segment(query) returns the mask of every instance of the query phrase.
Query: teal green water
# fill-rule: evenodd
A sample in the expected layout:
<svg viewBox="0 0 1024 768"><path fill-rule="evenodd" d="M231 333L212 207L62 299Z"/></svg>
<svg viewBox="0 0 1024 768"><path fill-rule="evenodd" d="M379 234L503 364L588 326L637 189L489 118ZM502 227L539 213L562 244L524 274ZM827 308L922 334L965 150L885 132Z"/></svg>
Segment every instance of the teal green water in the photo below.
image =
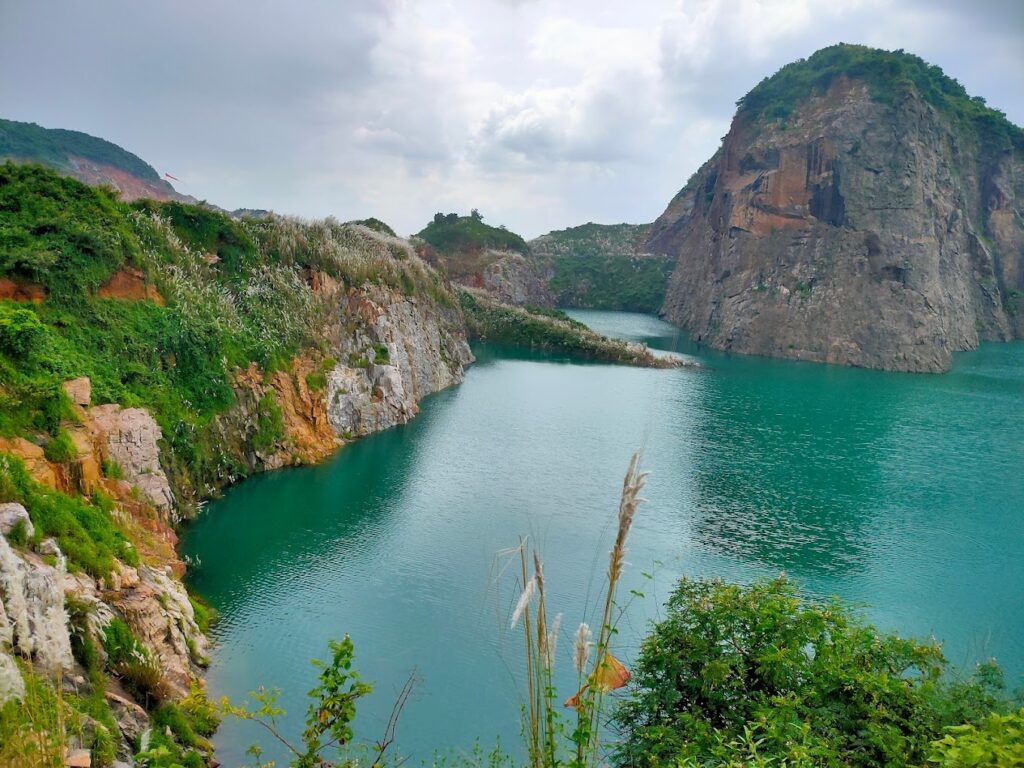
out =
<svg viewBox="0 0 1024 768"><path fill-rule="evenodd" d="M567 638L581 619L591 619L623 471L634 448L644 447L644 466L652 472L630 544L628 583L648 596L631 604L621 624L621 654L627 661L675 579L682 573L744 580L785 571L813 595L835 594L866 605L871 620L905 634L939 637L957 666L994 656L1019 683L1024 651L1024 343L992 344L958 356L952 373L936 376L906 375L711 353L693 347L677 329L652 317L622 313L574 312L599 331L694 355L703 370L652 370L585 364L481 346L463 385L428 398L413 423L351 444L321 466L270 473L235 486L187 531L183 549L202 562L190 578L221 614L209 676L210 692L240 697L259 685L279 686L295 733L316 675L307 660L324 654L327 640L349 632L355 641L358 669L378 687L361 712L358 731L371 740L381 734L396 691L414 668L421 680L399 726L399 745L416 760L429 758L435 750L517 740L519 701L515 685L520 637L506 630L513 584L496 576L495 554L528 533L544 552L552 609L565 613L558 669L566 696L572 692ZM227 722L216 737L220 760L233 767L260 734L250 726ZM654 571L651 584L639 572Z"/></svg>

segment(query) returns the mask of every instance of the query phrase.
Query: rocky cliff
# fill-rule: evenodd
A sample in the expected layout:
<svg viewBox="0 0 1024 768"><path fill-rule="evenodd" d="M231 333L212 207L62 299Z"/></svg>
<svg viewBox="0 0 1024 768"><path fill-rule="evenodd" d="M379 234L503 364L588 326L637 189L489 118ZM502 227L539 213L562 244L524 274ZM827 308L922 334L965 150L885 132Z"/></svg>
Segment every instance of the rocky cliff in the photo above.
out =
<svg viewBox="0 0 1024 768"><path fill-rule="evenodd" d="M301 221L269 215L237 221L211 209L174 203L133 205L38 168L0 164L0 225L23 249L4 253L0 273L11 289L0 297L0 702L25 698L20 746L0 743L0 763L35 742L91 750L94 766L135 757L145 731L181 764L194 764L203 739L162 736L167 707L206 712L201 689L206 611L180 582L186 566L177 556L175 526L218 489L256 471L320 460L345 442L412 419L425 395L459 382L472 359L460 305L449 284L419 259L409 242L364 225ZM45 680L59 678L66 693L60 716L74 725L52 733L37 719ZM60 207L60 223L40 234L39 205ZM194 727L212 722L204 713Z"/></svg>
<svg viewBox="0 0 1024 768"><path fill-rule="evenodd" d="M849 46L836 46L786 68L744 98L720 149L694 176L652 226L647 248L677 259L663 307L666 318L687 328L696 339L723 350L907 371L941 371L950 368L952 352L974 348L982 340L1004 340L1024 335L1024 148L1021 131L916 57Z"/></svg>

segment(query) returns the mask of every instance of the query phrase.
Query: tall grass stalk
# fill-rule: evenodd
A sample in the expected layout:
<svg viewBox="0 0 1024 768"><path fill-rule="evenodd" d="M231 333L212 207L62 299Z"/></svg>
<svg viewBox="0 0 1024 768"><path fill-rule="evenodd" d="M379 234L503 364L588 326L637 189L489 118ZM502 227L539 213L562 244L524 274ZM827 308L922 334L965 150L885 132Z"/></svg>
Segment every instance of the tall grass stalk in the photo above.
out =
<svg viewBox="0 0 1024 768"><path fill-rule="evenodd" d="M524 708L524 736L531 768L554 768L565 763L575 768L597 766L599 759L599 732L603 697L607 692L624 684L629 674L610 653L615 630L613 616L616 592L622 574L627 540L637 508L642 501L639 495L648 474L638 470L639 454L633 454L624 480L618 510L616 537L610 553L601 605L602 614L596 642L592 642L591 628L583 621L575 633L572 655L580 690L563 704L576 710L575 728L568 737L569 757L563 761L561 747L565 731L553 680L555 652L562 613L549 623L543 563L537 550L528 553L525 537L521 539L517 551L520 561L520 577L523 588L513 612L512 628L522 619L523 625L527 689L527 702ZM531 603L536 598L535 610L531 613Z"/></svg>

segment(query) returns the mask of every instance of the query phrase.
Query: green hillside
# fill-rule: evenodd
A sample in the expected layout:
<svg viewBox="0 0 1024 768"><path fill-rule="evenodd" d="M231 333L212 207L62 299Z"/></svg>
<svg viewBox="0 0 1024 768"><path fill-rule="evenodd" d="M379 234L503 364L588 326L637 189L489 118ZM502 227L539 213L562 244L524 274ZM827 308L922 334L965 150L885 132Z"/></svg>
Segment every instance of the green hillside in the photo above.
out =
<svg viewBox="0 0 1024 768"><path fill-rule="evenodd" d="M303 279L303 271L315 268L350 286L376 281L408 294L425 294L454 306L455 300L438 276L417 260L394 257L390 244L360 228L327 222L304 223L278 217L234 221L227 215L204 207L180 203L120 202L105 189L90 187L42 167L9 163L0 165L0 277L45 290L45 299L36 304L0 300L0 437L44 433L58 437L60 421L71 416L60 382L85 375L91 379L95 401L150 407L163 430L179 482L204 481L241 469L222 466L223 454L209 428L212 418L232 404L231 371L256 361L265 371L286 367L292 355L323 343L322 328L328 309ZM100 298L97 289L124 267L139 271L163 301Z"/></svg>
<svg viewBox="0 0 1024 768"><path fill-rule="evenodd" d="M555 295L557 306L647 312L653 313L659 311L664 298L668 278L674 266L674 258L642 253L642 247L650 225L604 225L589 223L580 226L552 232L530 242L532 258L550 265L553 273L550 286Z"/></svg>
<svg viewBox="0 0 1024 768"><path fill-rule="evenodd" d="M60 170L66 170L69 166L67 159L69 155L79 156L100 164L110 165L125 171L142 180L158 182L161 178L154 168L137 156L108 141L78 131L44 128L36 124L0 119L0 157L7 157L38 162Z"/></svg>
<svg viewBox="0 0 1024 768"><path fill-rule="evenodd" d="M773 75L764 79L737 102L741 112L750 118L764 116L770 119L785 119L800 101L812 93L825 91L834 79L841 76L862 79L868 84L873 98L889 104L901 94L913 91L937 109L974 128L991 140L1024 148L1024 131L1009 121L1003 112L988 106L983 98L970 96L962 84L945 74L942 69L902 50L887 51L860 45L838 44L817 51L811 56L786 65Z"/></svg>

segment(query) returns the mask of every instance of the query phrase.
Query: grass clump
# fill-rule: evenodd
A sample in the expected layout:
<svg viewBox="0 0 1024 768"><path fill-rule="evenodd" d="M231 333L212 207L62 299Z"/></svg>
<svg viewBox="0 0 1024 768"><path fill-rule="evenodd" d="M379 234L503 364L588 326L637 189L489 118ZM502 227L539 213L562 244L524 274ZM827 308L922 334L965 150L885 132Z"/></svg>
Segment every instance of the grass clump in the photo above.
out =
<svg viewBox="0 0 1024 768"><path fill-rule="evenodd" d="M256 430L252 438L252 446L254 450L263 453L270 451L284 439L285 435L283 416L282 412L276 401L274 390L268 390L259 400L257 406L257 421Z"/></svg>
<svg viewBox="0 0 1024 768"><path fill-rule="evenodd" d="M158 659L154 659L147 649L133 634L128 626L122 619L115 617L103 629L102 643L107 654L106 669L121 679L122 683L132 696L147 708L153 707L166 699L167 694Z"/></svg>
<svg viewBox="0 0 1024 768"><path fill-rule="evenodd" d="M44 454L47 459L55 463L67 463L77 458L78 452L76 447L70 436L66 430L60 429L55 436L50 439L44 447Z"/></svg>
<svg viewBox="0 0 1024 768"><path fill-rule="evenodd" d="M124 534L113 520L110 507L100 503L92 504L45 487L30 478L21 459L5 454L0 454L0 501L15 501L24 505L40 538L54 537L67 560L70 569L80 568L91 575L100 578L107 576L113 568L115 557L129 564L137 563L137 554Z"/></svg>

